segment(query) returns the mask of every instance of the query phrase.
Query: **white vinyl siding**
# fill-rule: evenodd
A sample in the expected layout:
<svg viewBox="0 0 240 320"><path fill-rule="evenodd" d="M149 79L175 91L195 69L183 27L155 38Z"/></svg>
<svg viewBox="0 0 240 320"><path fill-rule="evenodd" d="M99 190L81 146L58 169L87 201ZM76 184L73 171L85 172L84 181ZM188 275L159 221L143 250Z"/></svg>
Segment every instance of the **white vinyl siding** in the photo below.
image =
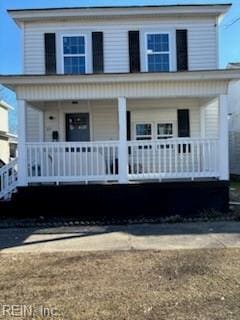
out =
<svg viewBox="0 0 240 320"><path fill-rule="evenodd" d="M121 28L117 31L113 26L113 29L104 30L104 72L109 73L120 73L129 72L129 68L128 35L128 30Z"/></svg>
<svg viewBox="0 0 240 320"><path fill-rule="evenodd" d="M37 30L38 29L34 30L33 29L29 27L25 29L24 42L24 60L23 58L24 64L24 74L44 74L45 72L45 64L44 33Z"/></svg>
<svg viewBox="0 0 240 320"><path fill-rule="evenodd" d="M219 134L218 129L218 123L219 119L218 118L219 116L218 99L215 99L206 106L205 111L205 137L210 139L214 139L218 138Z"/></svg>
<svg viewBox="0 0 240 320"><path fill-rule="evenodd" d="M188 18L181 17L177 19L165 18L158 19L154 18L131 19L100 20L97 22L93 19L78 21L74 20L70 22L32 22L25 23L24 34L24 74L44 74L45 70L44 43L44 33L56 32L57 34L71 31L84 33L87 32L100 31L104 33L104 60L105 72L110 73L125 72L129 72L128 41L128 30L143 30L154 29L158 30L171 28L178 29L188 29L188 42L189 70L212 69L216 69L218 65L217 58L217 37L216 32L217 28L215 25L216 21L215 18L199 18L195 16ZM91 67L88 71L91 72Z"/></svg>
<svg viewBox="0 0 240 320"><path fill-rule="evenodd" d="M90 117L90 134L91 140L95 141L99 141L118 140L118 121L117 106L116 102L104 100L105 101L80 102L77 104L73 104L70 102L61 103L57 104L50 103L45 106L45 130L44 128L45 141L52 142L52 131L59 131L59 141L65 141L66 134L65 127L65 117L67 113L89 113ZM52 120L49 120L51 116Z"/></svg>
<svg viewBox="0 0 240 320"><path fill-rule="evenodd" d="M44 141L52 142L52 131L59 131L59 141L65 141L65 113L89 112L90 116L90 130L91 140L96 141L106 141L110 140L114 141L118 140L118 118L117 101L113 100L98 100L86 102L83 101L76 105L74 105L70 102L55 103L51 102L45 104L44 119ZM127 103L127 108L131 113L131 139L135 138L135 127L136 123L173 123L173 137L177 138L178 134L177 125L177 109L189 109L190 115L190 134L191 138L201 138L201 112L200 108L203 104L199 99L130 99ZM215 100L205 105L205 137L211 139L218 138L218 100ZM40 133L41 133L39 113L35 109L27 108L27 138L28 142L36 142L40 141Z"/></svg>
<svg viewBox="0 0 240 320"><path fill-rule="evenodd" d="M197 101L193 99L194 100L175 100L175 99L167 101L154 99L150 100L145 99L133 101L129 103L129 108L132 112L131 113L131 135L133 140L134 134L134 127L136 123L149 123L173 123L173 137L177 137L177 109L189 109L190 115L190 134L192 138L196 138L200 137L200 110L199 105Z"/></svg>
<svg viewBox="0 0 240 320"><path fill-rule="evenodd" d="M92 123L93 137L95 141L117 140L118 140L118 113L116 104L109 105L106 103L101 103L103 104L99 106L95 104L92 108Z"/></svg>
<svg viewBox="0 0 240 320"><path fill-rule="evenodd" d="M218 61L217 54L218 50L217 43L216 27L214 25L203 25L196 28L188 28L188 39L189 47L188 54L189 66L189 70L193 70L216 69L218 68Z"/></svg>
<svg viewBox="0 0 240 320"><path fill-rule="evenodd" d="M26 117L26 136L27 142L36 142L41 141L41 137L40 118L40 111L39 111L28 106L27 108Z"/></svg>

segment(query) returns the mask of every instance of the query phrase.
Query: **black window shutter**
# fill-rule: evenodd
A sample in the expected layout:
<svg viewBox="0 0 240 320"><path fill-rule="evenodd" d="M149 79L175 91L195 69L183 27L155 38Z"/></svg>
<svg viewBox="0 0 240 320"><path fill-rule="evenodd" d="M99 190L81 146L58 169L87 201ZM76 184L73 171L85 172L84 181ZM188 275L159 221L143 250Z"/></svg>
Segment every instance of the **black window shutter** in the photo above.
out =
<svg viewBox="0 0 240 320"><path fill-rule="evenodd" d="M93 69L93 73L103 73L104 71L104 61L103 42L103 32L93 32L92 35L92 55Z"/></svg>
<svg viewBox="0 0 240 320"><path fill-rule="evenodd" d="M184 71L188 70L188 39L187 30L176 30L176 40L177 58L177 70L180 71Z"/></svg>
<svg viewBox="0 0 240 320"><path fill-rule="evenodd" d="M44 34L45 48L45 73L48 74L56 74L56 37L55 33L46 33Z"/></svg>
<svg viewBox="0 0 240 320"><path fill-rule="evenodd" d="M127 111L127 140L130 141L131 139L131 112L129 111Z"/></svg>
<svg viewBox="0 0 240 320"><path fill-rule="evenodd" d="M178 113L178 137L190 137L190 127L189 110L187 109L181 109L177 111ZM183 152L184 153L189 152L187 153L191 152L191 148L190 144L179 144L178 147L178 151L179 153Z"/></svg>
<svg viewBox="0 0 240 320"><path fill-rule="evenodd" d="M140 72L140 48L139 31L129 31L129 69L131 73L138 72Z"/></svg>
<svg viewBox="0 0 240 320"><path fill-rule="evenodd" d="M189 110L187 109L179 109L181 110L177 110L178 122L178 137L190 137L190 127Z"/></svg>

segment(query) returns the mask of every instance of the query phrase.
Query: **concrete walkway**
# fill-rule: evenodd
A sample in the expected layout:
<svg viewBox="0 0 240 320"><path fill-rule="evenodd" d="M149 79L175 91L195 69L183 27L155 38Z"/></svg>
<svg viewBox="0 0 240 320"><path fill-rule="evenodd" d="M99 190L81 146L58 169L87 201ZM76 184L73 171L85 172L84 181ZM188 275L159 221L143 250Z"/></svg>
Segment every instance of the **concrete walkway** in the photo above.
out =
<svg viewBox="0 0 240 320"><path fill-rule="evenodd" d="M0 252L8 253L27 252L35 253L44 252L79 251L119 250L164 250L214 248L233 248L240 247L240 222L214 222L212 223L196 223L163 225L149 224L121 226L108 226L74 227L37 228L0 229Z"/></svg>

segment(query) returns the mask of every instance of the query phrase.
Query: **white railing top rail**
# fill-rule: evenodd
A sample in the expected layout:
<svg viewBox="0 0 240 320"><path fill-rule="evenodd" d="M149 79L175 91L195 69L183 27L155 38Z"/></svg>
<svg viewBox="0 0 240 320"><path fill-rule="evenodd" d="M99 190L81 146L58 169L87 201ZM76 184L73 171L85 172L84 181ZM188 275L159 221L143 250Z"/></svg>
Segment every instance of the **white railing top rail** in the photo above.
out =
<svg viewBox="0 0 240 320"><path fill-rule="evenodd" d="M26 145L29 146L39 146L44 145L42 146L48 145L52 146L53 145L57 146L59 145L63 145L71 146L69 145L76 146L80 146L103 145L116 145L120 142L119 141L111 140L107 141L95 141L77 142L60 142L62 141L56 142L27 142Z"/></svg>
<svg viewBox="0 0 240 320"><path fill-rule="evenodd" d="M177 138L167 138L157 139L135 140L131 140L127 142L129 145L134 144L149 144L154 143L158 144L161 143L161 144L165 143L169 144L170 143L185 143L198 142L202 143L207 142L216 142L219 140L217 139L198 138L185 137L187 138L175 137Z"/></svg>
<svg viewBox="0 0 240 320"><path fill-rule="evenodd" d="M5 198L9 195L13 194L12 193L15 189L17 185L17 169L18 159L16 158L6 165L1 168L0 169L0 199Z"/></svg>
<svg viewBox="0 0 240 320"><path fill-rule="evenodd" d="M5 172L10 169L14 167L17 163L17 158L13 160L7 164L0 168L0 173L1 175L4 171Z"/></svg>

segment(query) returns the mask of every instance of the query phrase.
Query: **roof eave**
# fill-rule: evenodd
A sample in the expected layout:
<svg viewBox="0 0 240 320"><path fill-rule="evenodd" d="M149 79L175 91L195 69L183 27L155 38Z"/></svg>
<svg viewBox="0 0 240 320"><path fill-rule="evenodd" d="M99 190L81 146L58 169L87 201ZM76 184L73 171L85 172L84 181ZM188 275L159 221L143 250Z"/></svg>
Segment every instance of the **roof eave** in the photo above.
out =
<svg viewBox="0 0 240 320"><path fill-rule="evenodd" d="M110 17L124 16L125 17L137 15L160 15L188 15L195 14L202 15L200 14L219 16L226 13L229 8L230 8L231 4L218 4L214 5L180 5L158 6L114 7L106 7L78 8L56 8L36 9L8 10L9 15L13 18L19 26L22 22L29 21L51 19L72 18L76 17L87 18L91 17L95 18Z"/></svg>

